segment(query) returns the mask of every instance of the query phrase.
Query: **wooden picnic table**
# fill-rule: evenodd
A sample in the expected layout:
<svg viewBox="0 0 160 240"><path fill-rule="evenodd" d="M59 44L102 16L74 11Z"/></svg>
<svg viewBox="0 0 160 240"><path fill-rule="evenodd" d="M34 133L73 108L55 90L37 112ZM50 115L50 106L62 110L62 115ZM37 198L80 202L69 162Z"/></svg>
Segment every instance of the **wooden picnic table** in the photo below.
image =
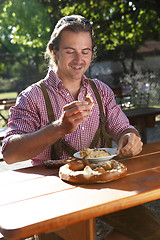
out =
<svg viewBox="0 0 160 240"><path fill-rule="evenodd" d="M156 107L141 107L139 108L135 107L137 108L132 108L123 110L123 111L126 115L130 121L131 124L137 127L141 136L143 143L147 143L147 127L149 128L153 128L155 125L155 117L158 115L160 115L160 108Z"/></svg>
<svg viewBox="0 0 160 240"><path fill-rule="evenodd" d="M35 234L39 234L47 232L54 231L65 240L95 240L95 218L99 216L152 201L160 198L160 142L159 142L144 145L144 149L139 155L130 158L120 159L128 168L128 172L127 176L121 179L103 184L77 185L72 184L62 181L58 176L58 170L48 169L43 166L37 166L11 171L4 172L0 174L0 190L1 194L0 201L0 232L8 239L19 239L26 238Z"/></svg>

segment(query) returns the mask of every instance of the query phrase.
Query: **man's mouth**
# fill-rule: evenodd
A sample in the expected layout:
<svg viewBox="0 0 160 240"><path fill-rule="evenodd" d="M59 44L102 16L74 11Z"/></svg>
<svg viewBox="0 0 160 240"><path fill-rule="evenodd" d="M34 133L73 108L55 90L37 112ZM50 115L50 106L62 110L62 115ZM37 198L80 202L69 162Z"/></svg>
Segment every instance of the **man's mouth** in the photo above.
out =
<svg viewBox="0 0 160 240"><path fill-rule="evenodd" d="M82 69L82 66L71 66L73 69L78 70Z"/></svg>

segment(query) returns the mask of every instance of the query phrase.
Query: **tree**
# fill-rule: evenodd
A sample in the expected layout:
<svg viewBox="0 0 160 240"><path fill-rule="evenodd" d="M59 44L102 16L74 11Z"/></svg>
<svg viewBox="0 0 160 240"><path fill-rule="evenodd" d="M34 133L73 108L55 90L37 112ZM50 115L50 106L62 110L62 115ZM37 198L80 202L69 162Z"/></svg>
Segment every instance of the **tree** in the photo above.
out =
<svg viewBox="0 0 160 240"><path fill-rule="evenodd" d="M150 39L159 40L160 38L160 4L158 0L133 0L129 1L123 0L75 0L56 0L52 1L48 0L5 0L1 0L0 7L0 33L1 37L0 42L0 73L3 78L14 78L21 90L22 89L31 83L36 81L43 76L44 69L43 54L51 33L58 19L63 16L73 14L80 14L93 21L93 25L95 33L97 50L97 60L108 59L119 61L121 62L125 72L127 72L125 62L128 58L132 59L131 70L134 71L134 60L138 57L137 50L141 44ZM24 72L27 73L24 77Z"/></svg>
<svg viewBox="0 0 160 240"><path fill-rule="evenodd" d="M37 80L37 78L42 77L42 66L43 54L48 38L49 40L51 26L50 21L48 14L42 4L35 0L16 0L14 1L6 1L1 5L0 14L0 33L1 37L0 42L0 51L1 49L0 58L0 72L3 77L9 77L14 83L13 76L17 83L13 86L20 91L30 84ZM28 77L26 80L26 75Z"/></svg>
<svg viewBox="0 0 160 240"><path fill-rule="evenodd" d="M98 51L98 59L104 59L108 58L114 60L120 60L126 72L125 61L128 57L134 61L138 57L137 50L141 44L142 44L147 40L153 39L158 40L160 39L160 30L159 26L160 22L160 4L158 1L150 0L143 0L141 1L137 0L133 1L119 0L110 1L100 0L102 1L96 0L92 1L82 0L80 5L79 0L72 6L66 6L62 11L63 14L75 13L79 14L79 13L85 16L94 22L94 26L96 38L96 42ZM134 66L132 63L132 69Z"/></svg>

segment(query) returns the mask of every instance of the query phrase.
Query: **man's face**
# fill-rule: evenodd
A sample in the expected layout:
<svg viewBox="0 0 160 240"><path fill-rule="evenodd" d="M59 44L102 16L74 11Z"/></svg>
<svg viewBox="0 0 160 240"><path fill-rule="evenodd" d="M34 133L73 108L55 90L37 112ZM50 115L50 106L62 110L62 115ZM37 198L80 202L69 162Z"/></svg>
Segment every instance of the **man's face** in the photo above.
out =
<svg viewBox="0 0 160 240"><path fill-rule="evenodd" d="M59 46L59 50L56 54L57 58L57 66L58 64L57 73L59 77L60 77L62 81L65 80L81 80L83 75L88 68L90 64L92 56L92 44L91 37L89 33L90 32L80 32L76 33L68 30L64 30L61 34L61 38Z"/></svg>

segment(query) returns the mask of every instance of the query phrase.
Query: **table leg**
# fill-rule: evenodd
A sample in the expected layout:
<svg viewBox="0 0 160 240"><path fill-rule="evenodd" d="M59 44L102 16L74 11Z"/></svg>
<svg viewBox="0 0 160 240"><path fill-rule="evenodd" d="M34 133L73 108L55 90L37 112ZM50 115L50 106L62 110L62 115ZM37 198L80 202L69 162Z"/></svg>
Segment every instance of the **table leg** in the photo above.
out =
<svg viewBox="0 0 160 240"><path fill-rule="evenodd" d="M61 237L65 240L84 240L96 240L96 228L95 219L90 219L86 221L85 221L75 224L66 227L62 229L55 232L55 233Z"/></svg>
<svg viewBox="0 0 160 240"><path fill-rule="evenodd" d="M44 233L39 235L35 235L33 239L36 240L54 240L52 239L57 240L65 240L53 232L48 232L50 233Z"/></svg>

